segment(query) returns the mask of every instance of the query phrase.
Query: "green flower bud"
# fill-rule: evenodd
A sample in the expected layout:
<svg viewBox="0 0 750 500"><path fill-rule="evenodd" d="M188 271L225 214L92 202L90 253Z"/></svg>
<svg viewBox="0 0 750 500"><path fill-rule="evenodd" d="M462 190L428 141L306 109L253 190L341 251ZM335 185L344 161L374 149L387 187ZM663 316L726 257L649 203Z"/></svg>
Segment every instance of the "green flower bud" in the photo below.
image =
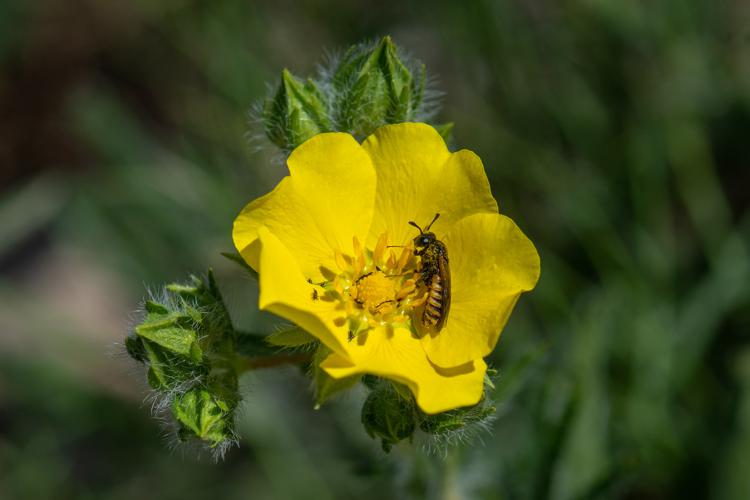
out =
<svg viewBox="0 0 750 500"><path fill-rule="evenodd" d="M130 356L148 367L147 375L149 384L154 390L154 408L159 410L171 409L181 442L195 437L212 450L222 452L235 440L233 428L234 411L239 400L237 373L235 368L236 348L236 334L210 270L206 279L192 277L190 283L168 285L161 296L144 302L145 316L124 342Z"/></svg>
<svg viewBox="0 0 750 500"><path fill-rule="evenodd" d="M413 121L421 108L423 102L426 76L424 65L420 65L416 76L404 63L390 37L386 36L375 45L360 45L352 47L345 53L333 76L333 84L337 98L334 111L336 120L341 130L347 130L359 136L367 136L383 124Z"/></svg>
<svg viewBox="0 0 750 500"><path fill-rule="evenodd" d="M468 442L474 439L483 432L488 432L495 417L495 406L489 398L489 394L493 387L491 379L485 378L485 392L481 401L474 406L458 408L437 414L429 415L420 411L419 417L419 429L427 435L427 449L436 451L443 450L448 446L461 442Z"/></svg>
<svg viewBox="0 0 750 500"><path fill-rule="evenodd" d="M192 438L197 438L208 443L211 448L221 446L233 433L233 411L236 406L236 401L223 399L207 389L195 387L184 393L175 396L172 407L172 412L179 426L178 435L181 441L186 441Z"/></svg>
<svg viewBox="0 0 750 500"><path fill-rule="evenodd" d="M493 417L495 412L495 408L481 402L473 407L461 408L433 415L424 415L419 426L422 431L426 433L440 436L459 431L469 426L476 424L481 424L490 421Z"/></svg>
<svg viewBox="0 0 750 500"><path fill-rule="evenodd" d="M273 97L266 100L262 116L267 137L275 144L286 151L291 151L314 135L332 130L325 103L325 98L313 81L309 79L304 83L292 75L287 69L282 70L281 81Z"/></svg>
<svg viewBox="0 0 750 500"><path fill-rule="evenodd" d="M381 381L369 395L362 408L361 419L367 433L373 438L380 438L383 450L388 453L393 445L412 436L416 428L417 409L412 397L404 397L400 391L396 390L392 382Z"/></svg>

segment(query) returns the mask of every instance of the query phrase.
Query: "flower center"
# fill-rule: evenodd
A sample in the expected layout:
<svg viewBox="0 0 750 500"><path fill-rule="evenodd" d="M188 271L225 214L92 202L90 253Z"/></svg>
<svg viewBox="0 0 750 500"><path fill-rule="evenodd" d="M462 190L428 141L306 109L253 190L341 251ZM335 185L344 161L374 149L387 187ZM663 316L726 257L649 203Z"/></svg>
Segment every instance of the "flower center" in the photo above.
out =
<svg viewBox="0 0 750 500"><path fill-rule="evenodd" d="M355 236L353 240L353 252L350 256L336 251L335 258L339 270L334 279L322 284L331 299L339 301L347 318L350 341L374 327L379 326L391 327L397 325L411 327L411 316L414 309L424 303L426 296L417 287L417 262L411 243L403 247L388 247L386 233L379 238L374 250L364 248Z"/></svg>
<svg viewBox="0 0 750 500"><path fill-rule="evenodd" d="M365 308L376 313L381 306L395 302L397 290L395 278L386 276L382 271L374 271L357 279L351 291L352 297Z"/></svg>

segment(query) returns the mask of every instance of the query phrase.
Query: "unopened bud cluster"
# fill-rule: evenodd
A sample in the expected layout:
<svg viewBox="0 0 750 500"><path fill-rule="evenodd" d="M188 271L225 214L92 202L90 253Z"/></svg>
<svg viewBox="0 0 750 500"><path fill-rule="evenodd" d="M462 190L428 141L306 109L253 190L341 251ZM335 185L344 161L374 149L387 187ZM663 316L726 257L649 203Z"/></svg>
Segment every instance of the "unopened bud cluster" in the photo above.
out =
<svg viewBox="0 0 750 500"><path fill-rule="evenodd" d="M146 366L148 382L153 390L154 410L168 414L180 441L198 440L216 453L221 454L235 441L234 424L234 413L239 400L237 377L234 364L236 346L233 329L212 274L204 278L192 277L192 283L167 285L159 297L153 297L144 304L145 315L127 338L125 344L129 355Z"/></svg>
<svg viewBox="0 0 750 500"><path fill-rule="evenodd" d="M286 70L282 71L280 83L264 103L260 116L266 136L284 151L289 152L314 135L330 131L347 132L363 138L382 125L412 121L429 122L436 109L432 93L428 91L425 66L404 56L388 36L376 42L353 46L340 57L322 69L315 78L299 79ZM443 126L437 128L448 131L450 127Z"/></svg>

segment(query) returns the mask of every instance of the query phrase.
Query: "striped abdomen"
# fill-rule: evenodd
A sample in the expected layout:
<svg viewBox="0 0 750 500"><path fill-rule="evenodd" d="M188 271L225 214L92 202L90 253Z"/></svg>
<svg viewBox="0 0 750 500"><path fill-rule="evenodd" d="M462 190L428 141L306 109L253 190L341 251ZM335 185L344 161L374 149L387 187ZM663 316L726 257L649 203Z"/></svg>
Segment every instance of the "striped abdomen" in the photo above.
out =
<svg viewBox="0 0 750 500"><path fill-rule="evenodd" d="M443 326L448 315L450 304L450 277L446 259L439 259L439 272L434 274L431 279L428 286L428 295L424 310L422 317L422 323L429 331L439 331Z"/></svg>

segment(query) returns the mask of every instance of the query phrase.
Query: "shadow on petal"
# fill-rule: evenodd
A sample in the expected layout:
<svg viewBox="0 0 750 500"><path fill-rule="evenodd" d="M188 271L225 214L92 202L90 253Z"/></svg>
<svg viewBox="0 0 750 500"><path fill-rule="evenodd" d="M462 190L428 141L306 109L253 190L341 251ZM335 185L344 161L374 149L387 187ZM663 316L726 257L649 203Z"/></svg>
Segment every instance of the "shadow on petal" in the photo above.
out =
<svg viewBox="0 0 750 500"><path fill-rule="evenodd" d="M428 361L434 370L440 375L446 377L453 377L470 373L475 370L474 361L469 362L458 366L447 368L441 367L434 364L428 357Z"/></svg>

